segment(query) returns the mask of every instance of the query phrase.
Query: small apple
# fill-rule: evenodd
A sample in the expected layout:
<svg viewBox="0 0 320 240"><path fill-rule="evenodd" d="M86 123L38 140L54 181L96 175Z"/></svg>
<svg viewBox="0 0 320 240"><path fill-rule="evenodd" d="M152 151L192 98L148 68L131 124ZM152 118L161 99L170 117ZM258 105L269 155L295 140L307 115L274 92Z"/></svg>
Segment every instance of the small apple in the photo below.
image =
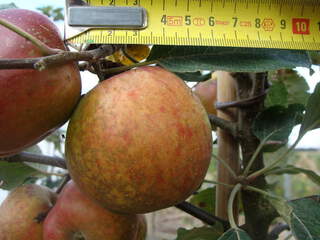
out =
<svg viewBox="0 0 320 240"><path fill-rule="evenodd" d="M146 230L144 216L142 215L122 215L111 212L103 208L87 196L80 191L73 181L70 181L63 189L59 196L56 204L52 209L46 218L44 224L44 233L43 240L72 240L75 235L81 235L87 240L144 240L145 232Z"/></svg>
<svg viewBox="0 0 320 240"><path fill-rule="evenodd" d="M205 177L211 157L212 143L211 128L206 111L190 89L182 80L172 73L159 67L141 67L114 76L102 82L87 94L80 102L72 117L67 131L66 152L68 169L73 179L82 191L97 201L106 208L119 213L145 213L172 206L183 201L199 187Z"/></svg>
<svg viewBox="0 0 320 240"><path fill-rule="evenodd" d="M78 67L71 62L40 71L28 69L0 70L0 157L16 154L25 148L35 144L53 131L67 121L71 114L80 97L81 83ZM44 15L32 11L20 9L8 9L0 11L0 17L17 26L53 48L67 50L55 25ZM42 55L38 48L29 41L10 30L0 25L0 40L1 44L0 53L0 58L28 58L41 57Z"/></svg>
<svg viewBox="0 0 320 240"><path fill-rule="evenodd" d="M200 100L209 115L210 114L217 115L217 110L215 106L215 104L217 100L217 78L213 75L214 76L210 79L206 81L198 83L194 88L194 92L196 96L198 96Z"/></svg>
<svg viewBox="0 0 320 240"><path fill-rule="evenodd" d="M55 193L51 192L48 188L32 184L26 184L28 185L23 185L13 190L3 202L0 207L0 240L42 240L43 223L37 220L37 217L42 214L46 214L53 205L56 199Z"/></svg>

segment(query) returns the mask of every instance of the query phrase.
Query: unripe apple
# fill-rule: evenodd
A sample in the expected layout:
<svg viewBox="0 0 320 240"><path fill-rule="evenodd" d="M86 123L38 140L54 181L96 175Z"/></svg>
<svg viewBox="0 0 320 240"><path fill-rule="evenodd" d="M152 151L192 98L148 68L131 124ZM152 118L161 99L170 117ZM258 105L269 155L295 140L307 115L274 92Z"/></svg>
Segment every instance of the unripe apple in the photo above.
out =
<svg viewBox="0 0 320 240"><path fill-rule="evenodd" d="M215 106L215 104L217 100L217 81L216 76L215 78L213 74L213 77L210 79L206 81L198 83L194 88L194 93L198 96L200 100L209 115L210 114L217 115L217 110Z"/></svg>
<svg viewBox="0 0 320 240"><path fill-rule="evenodd" d="M56 199L55 193L51 192L48 188L32 184L26 184L28 185L23 185L13 190L3 202L0 207L0 240L42 240L43 228L43 223L36 218L40 215L45 215L53 205Z"/></svg>
<svg viewBox="0 0 320 240"><path fill-rule="evenodd" d="M63 189L58 198L57 202L46 218L44 224L44 236L43 240L72 240L75 234L81 235L87 240L145 240L140 236L145 236L145 232L146 230L144 216L142 215L126 215L113 213L103 208L87 196L80 191L73 181L70 181Z"/></svg>
<svg viewBox="0 0 320 240"><path fill-rule="evenodd" d="M67 121L79 99L81 87L80 77L78 68L74 63L70 63L48 68L42 71L27 69L0 70L0 157L14 154L22 150L27 147L36 143ZM0 11L0 17L17 26L37 38L50 47L65 50L65 46L56 27L46 16L32 11L20 9L8 9ZM10 30L0 25L0 40L1 44L0 53L0 58L28 58L41 57L42 55L39 49L29 41Z"/></svg>
<svg viewBox="0 0 320 240"><path fill-rule="evenodd" d="M211 156L212 146L211 127L205 110L198 99L193 94L191 90L182 80L172 73L159 67L141 67L117 75L101 83L87 94L80 102L72 118L67 132L66 149L67 163L70 174L81 190L96 200L104 207L120 213L145 213L168 207L183 201L195 191L201 184L207 171Z"/></svg>

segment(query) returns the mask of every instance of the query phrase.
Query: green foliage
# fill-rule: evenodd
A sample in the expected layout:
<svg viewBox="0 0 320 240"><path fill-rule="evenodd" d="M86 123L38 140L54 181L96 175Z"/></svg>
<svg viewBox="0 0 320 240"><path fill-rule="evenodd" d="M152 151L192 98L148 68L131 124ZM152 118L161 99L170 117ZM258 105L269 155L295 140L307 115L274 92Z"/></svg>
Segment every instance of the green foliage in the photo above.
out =
<svg viewBox="0 0 320 240"><path fill-rule="evenodd" d="M268 90L268 93L266 97L265 104L266 107L269 107L278 105L283 106L287 106L288 100L288 92L286 87L284 83L282 82L274 81Z"/></svg>
<svg viewBox="0 0 320 240"><path fill-rule="evenodd" d="M196 193L198 194L193 195L191 199L190 200L191 203L196 206L210 213L214 213L215 209L215 203L214 199L215 195L215 190L217 190L213 187L211 187Z"/></svg>
<svg viewBox="0 0 320 240"><path fill-rule="evenodd" d="M309 52L312 62L312 64L319 65L320 65L320 52L318 51L311 51Z"/></svg>
<svg viewBox="0 0 320 240"><path fill-rule="evenodd" d="M287 70L282 70L274 72L269 72L269 80L272 85L270 91L272 92L268 94L267 101L269 97L270 98L267 104L274 102L276 102L279 97L284 101L280 102L278 99L278 104L286 106L288 104L293 104L297 103L301 104L306 105L307 102L310 95L308 92L309 88L308 83L307 85L306 79L301 76L294 70L286 69ZM275 89L273 89L273 85L275 85ZM273 94L270 97L269 94ZM277 96L276 94L282 94ZM287 100L284 102L285 98ZM283 85L285 88L284 90Z"/></svg>
<svg viewBox="0 0 320 240"><path fill-rule="evenodd" d="M0 188L7 190L10 190L16 187L33 178L35 178L39 177L39 172L35 169L23 163L16 163L0 161Z"/></svg>
<svg viewBox="0 0 320 240"><path fill-rule="evenodd" d="M283 167L276 167L267 172L266 175L275 174L275 175L290 174L304 174L312 181L316 184L320 186L320 176L315 172L314 171L302 168L299 168L292 165L287 165Z"/></svg>
<svg viewBox="0 0 320 240"><path fill-rule="evenodd" d="M230 229L221 236L218 240L251 240L251 239L248 234L244 231L240 229L237 229L234 228Z"/></svg>
<svg viewBox="0 0 320 240"><path fill-rule="evenodd" d="M8 4L0 4L0 11L2 9L17 8L17 7L14 3L10 3Z"/></svg>
<svg viewBox="0 0 320 240"><path fill-rule="evenodd" d="M319 109L320 97L320 83L318 83L314 91L310 97L307 104L305 116L303 120L302 125L300 129L299 136L303 136L307 131L315 129L320 127L320 113Z"/></svg>
<svg viewBox="0 0 320 240"><path fill-rule="evenodd" d="M190 82L200 82L205 81L211 78L211 73L207 74L203 74L199 71L195 72L186 72L182 73L176 72L175 74L185 81Z"/></svg>
<svg viewBox="0 0 320 240"><path fill-rule="evenodd" d="M177 233L177 237L176 240L216 240L221 236L223 232L222 229L218 229L211 227L202 227L200 228L194 228L190 230L189 230L182 228L178 229Z"/></svg>
<svg viewBox="0 0 320 240"><path fill-rule="evenodd" d="M237 72L260 72L288 68L293 68L299 66L306 67L310 67L311 63L307 52L303 51L262 49L246 48L207 47L181 46L154 46L148 58L149 61L153 60L157 60L160 65L174 72L194 72L204 70L221 70Z"/></svg>
<svg viewBox="0 0 320 240"><path fill-rule="evenodd" d="M43 6L45 7L40 7L36 9L38 10L47 16L51 18L55 21L64 20L63 12L63 8L55 8L52 6Z"/></svg>
<svg viewBox="0 0 320 240"><path fill-rule="evenodd" d="M320 235L320 210L319 197L312 197L310 198L305 198L289 201L288 204L291 208L289 225L293 234L297 240L315 240L319 239Z"/></svg>
<svg viewBox="0 0 320 240"><path fill-rule="evenodd" d="M294 126L301 123L304 109L303 105L297 104L291 104L287 108L279 105L273 106L268 108L262 112L258 114L254 122L253 128L253 132L261 141L267 138L269 142L270 141L279 142L278 145L271 146L271 149L263 149L269 151L273 151L277 150L281 146L288 142L288 138Z"/></svg>

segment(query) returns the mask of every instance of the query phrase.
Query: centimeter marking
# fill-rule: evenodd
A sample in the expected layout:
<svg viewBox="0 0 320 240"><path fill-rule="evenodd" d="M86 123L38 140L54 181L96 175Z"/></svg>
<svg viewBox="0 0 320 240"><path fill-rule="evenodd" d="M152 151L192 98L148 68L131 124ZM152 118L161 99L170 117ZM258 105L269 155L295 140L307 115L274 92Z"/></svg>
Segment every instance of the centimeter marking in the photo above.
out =
<svg viewBox="0 0 320 240"><path fill-rule="evenodd" d="M74 43L134 44L180 45L207 46L253 47L264 48L302 49L307 50L320 50L320 0L315 0L87 0L88 4L94 6L142 6L148 11L148 28L141 30L113 30L109 29L91 30L69 40Z"/></svg>

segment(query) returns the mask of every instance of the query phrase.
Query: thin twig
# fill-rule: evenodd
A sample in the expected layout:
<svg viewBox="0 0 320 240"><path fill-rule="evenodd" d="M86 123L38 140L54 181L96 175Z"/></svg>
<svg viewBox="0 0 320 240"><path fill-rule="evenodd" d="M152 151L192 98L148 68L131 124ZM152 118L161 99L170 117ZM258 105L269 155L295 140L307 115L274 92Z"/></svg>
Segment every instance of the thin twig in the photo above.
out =
<svg viewBox="0 0 320 240"><path fill-rule="evenodd" d="M95 61L100 58L110 55L117 50L118 46L116 45L103 45L96 49L80 52L75 52L63 51L57 54L53 55L35 58L11 59L0 59L0 69L30 69L43 70L50 66L62 65L61 64L72 61Z"/></svg>
<svg viewBox="0 0 320 240"><path fill-rule="evenodd" d="M49 55L56 54L64 50L54 49L48 46L41 41L36 38L19 27L3 19L0 19L0 25L1 25L11 30L22 37L29 41L34 45L39 48L42 54L45 55Z"/></svg>
<svg viewBox="0 0 320 240"><path fill-rule="evenodd" d="M229 172L233 177L235 179L237 179L237 175L231 168L224 160L220 158L216 155L212 153L212 156L219 162L224 165L224 166Z"/></svg>
<svg viewBox="0 0 320 240"><path fill-rule="evenodd" d="M252 106L254 104L256 104L262 101L260 100L266 96L266 92L262 94L254 97L240 100L228 102L220 103L222 102L217 102L215 103L216 109L222 110L225 109L233 107L244 108Z"/></svg>
<svg viewBox="0 0 320 240"><path fill-rule="evenodd" d="M71 178L69 174L67 174L61 183L58 187L56 191L57 194L60 194L65 185L71 180Z"/></svg>
<svg viewBox="0 0 320 240"><path fill-rule="evenodd" d="M8 157L6 157L0 158L0 161L15 162L28 162L37 163L41 164L48 165L65 169L67 169L65 160L62 158L57 157L53 157L41 155L25 152L21 152L21 153Z"/></svg>

